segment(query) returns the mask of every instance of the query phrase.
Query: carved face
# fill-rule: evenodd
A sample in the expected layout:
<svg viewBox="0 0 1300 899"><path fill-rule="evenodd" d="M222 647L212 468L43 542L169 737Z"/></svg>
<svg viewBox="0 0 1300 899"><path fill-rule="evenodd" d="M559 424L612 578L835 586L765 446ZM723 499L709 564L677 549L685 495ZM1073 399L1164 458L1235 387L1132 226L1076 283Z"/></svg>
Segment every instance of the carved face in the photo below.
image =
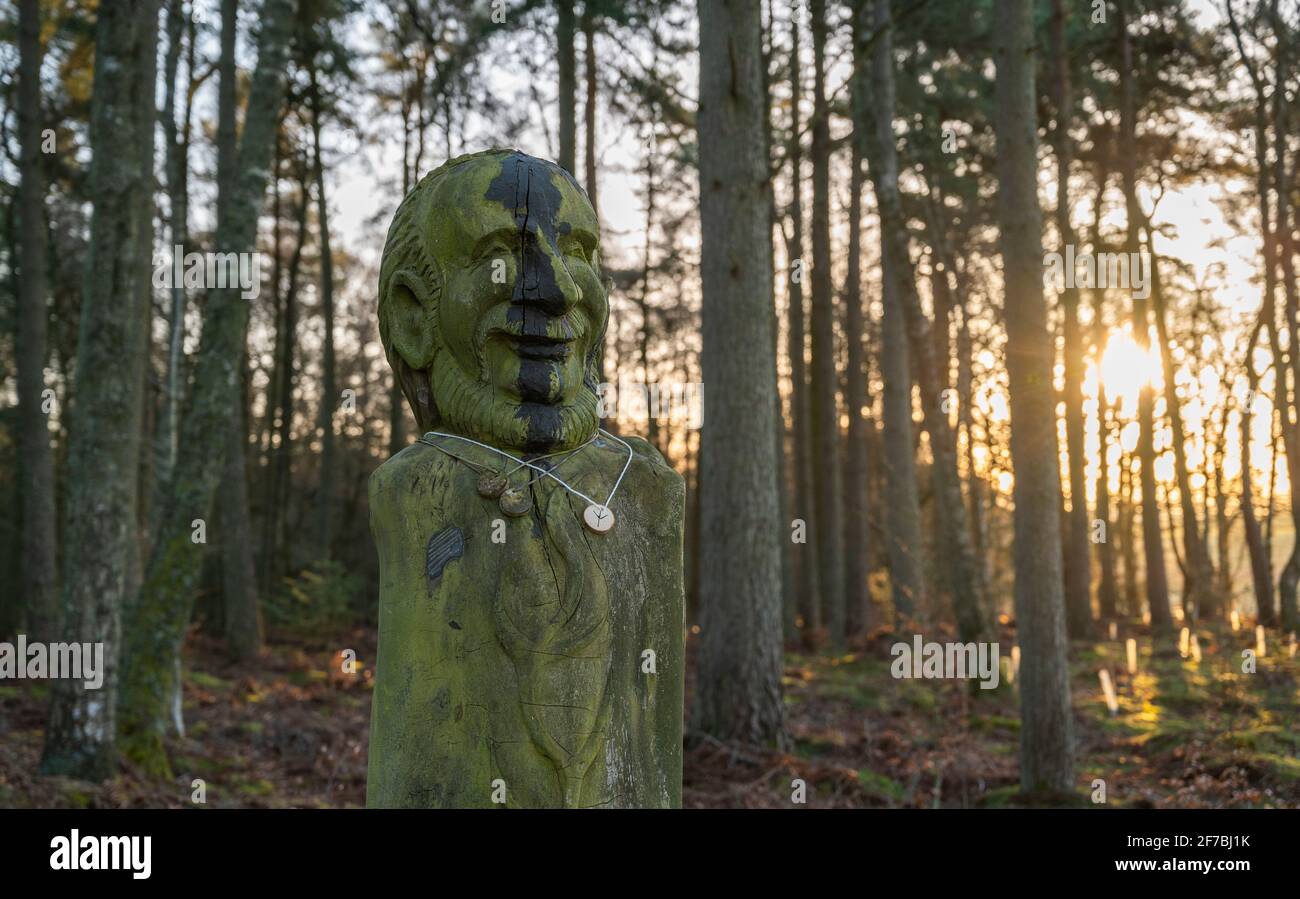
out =
<svg viewBox="0 0 1300 899"><path fill-rule="evenodd" d="M608 318L608 300L599 270L599 228L593 208L571 177L552 163L513 151L495 151L456 160L424 179L399 210L390 231L381 278L381 328L393 362L422 427L448 428L496 445L530 451L562 448L580 443L595 429L596 360ZM424 260L407 258L422 252Z"/></svg>

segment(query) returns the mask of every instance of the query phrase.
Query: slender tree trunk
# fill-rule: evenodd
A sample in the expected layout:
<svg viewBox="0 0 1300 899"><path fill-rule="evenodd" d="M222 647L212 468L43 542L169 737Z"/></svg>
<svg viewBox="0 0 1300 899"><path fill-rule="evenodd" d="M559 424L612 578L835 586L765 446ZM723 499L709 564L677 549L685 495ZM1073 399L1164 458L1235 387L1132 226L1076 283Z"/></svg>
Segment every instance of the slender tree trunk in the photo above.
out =
<svg viewBox="0 0 1300 899"><path fill-rule="evenodd" d="M782 641L777 466L772 438L774 407L769 392L775 379L770 310L772 291L768 225L770 180L763 128L765 103L762 91L759 0L701 0L699 7L700 60L699 128L703 298L701 373L710 420L702 432L700 498L702 640L693 715L695 728L718 738L785 745L781 689Z"/></svg>
<svg viewBox="0 0 1300 899"><path fill-rule="evenodd" d="M240 399L239 367L246 338L249 305L237 286L209 290L191 397L181 424L181 441L172 487L139 599L128 616L126 664L123 674L121 737L127 754L149 774L170 774L162 742L168 704L179 670L179 658L202 568L202 545L193 541L194 519L207 519L227 461L227 441L212 441L237 416ZM215 246L219 252L248 253L256 250L258 216L268 181L284 88L290 27L297 5L291 0L267 0L261 9L258 60L250 85L248 104L238 151L238 167L227 183L232 185L228 202L220 200Z"/></svg>
<svg viewBox="0 0 1300 899"><path fill-rule="evenodd" d="M258 593L258 585L252 548L252 528L249 513L246 461L247 443L243 404L239 403L226 430L228 444L219 506L222 552L222 579L224 598L223 624L227 652L233 660L255 658L261 650L263 636Z"/></svg>
<svg viewBox="0 0 1300 899"><path fill-rule="evenodd" d="M1100 571L1100 581L1098 591L1100 614L1103 619L1113 619L1117 616L1118 597L1114 540L1118 535L1112 523L1109 480L1109 452L1113 430L1111 413L1112 407L1106 395L1105 385L1098 379L1099 471L1096 483L1096 519L1100 521L1104 529L1097 545Z"/></svg>
<svg viewBox="0 0 1300 899"><path fill-rule="evenodd" d="M814 112L811 124L813 184L812 238L811 357L812 362L811 399L813 475L815 522L810 535L816 547L824 622L833 648L842 649L845 638L843 499L839 453L840 435L834 338L834 301L831 271L830 220L830 148L829 111L825 84L827 24L825 0L811 0L810 9L814 59Z"/></svg>
<svg viewBox="0 0 1300 899"><path fill-rule="evenodd" d="M1275 622L1275 616L1269 555L1254 506L1253 476L1250 452L1252 441L1251 427L1254 401L1258 388L1258 378L1253 359L1254 348L1264 324L1262 316L1252 330L1245 352L1244 359L1248 380L1248 392L1240 410L1240 445L1241 485L1240 506L1251 568L1252 581L1259 622L1268 626ZM1220 565L1227 564L1225 558Z"/></svg>
<svg viewBox="0 0 1300 899"><path fill-rule="evenodd" d="M1071 791L1073 784L1073 748L1059 518L1060 478L1052 383L1053 351L1042 288L1042 225L1037 196L1035 70L1038 54L1035 47L1032 0L997 0L996 135L1000 238L1006 290L1005 313L1011 420L1011 452L1015 475L1014 548L1016 625L1021 651L1019 684L1021 703L1021 787L1027 793Z"/></svg>
<svg viewBox="0 0 1300 899"><path fill-rule="evenodd" d="M167 0L168 47L165 60L165 95L162 119L164 138L167 188L169 199L169 227L173 247L184 247L188 241L188 154L192 97L194 42L185 40L188 18L184 0ZM181 373L185 329L186 291L183 282L172 285L166 376L163 387L162 411L155 451L156 460L153 509L155 517L154 530L157 526L156 516L171 477L177 450L178 424L183 391ZM176 107L182 44L187 44L187 66L184 103L181 129L176 128Z"/></svg>
<svg viewBox="0 0 1300 899"><path fill-rule="evenodd" d="M1134 537L1136 511L1133 499L1133 485L1132 456L1121 449L1120 458L1121 470L1121 499L1118 519L1119 527L1119 542L1122 550L1121 557L1124 567L1123 597L1125 614L1131 616L1140 616L1140 606L1138 586L1139 580L1136 547L1137 543Z"/></svg>
<svg viewBox="0 0 1300 899"><path fill-rule="evenodd" d="M1146 591L1152 626L1156 632L1167 633L1174 629L1170 606L1160 514L1156 492L1154 433L1154 392L1150 383L1141 387L1139 399L1139 434L1138 451L1141 472L1140 479ZM1127 14L1129 0L1119 0L1117 22L1121 46L1121 118L1119 150L1127 223L1126 253L1134 254L1140 252L1139 229L1142 218L1136 192L1136 174L1135 105L1132 80L1133 61ZM1146 300L1134 296L1132 300L1133 339L1144 353L1150 346L1148 310Z"/></svg>
<svg viewBox="0 0 1300 899"><path fill-rule="evenodd" d="M847 368L845 383L845 405L849 417L844 459L845 531L845 628L848 635L856 635L865 630L868 620L870 601L867 579L871 558L868 521L866 422L862 414L867 402L867 363L865 341L865 322L861 284L861 199L864 183L862 166L865 149L862 133L854 133L851 160L847 273L844 291ZM855 56L851 92L855 132L869 121L864 93L868 61ZM860 33L867 13L862 2L853 6L854 34Z"/></svg>
<svg viewBox="0 0 1300 899"><path fill-rule="evenodd" d="M1284 433L1293 437L1287 449L1291 500L1290 504L1294 536L1292 552L1283 570L1278 591L1280 622L1283 629L1291 633L1300 628L1300 608L1297 604L1297 587L1300 583L1300 444L1296 436L1300 428L1300 411L1296 405L1296 391L1300 391L1300 352L1295 351L1300 341L1300 293L1298 293L1290 215L1292 181L1288 165L1290 138L1287 91L1290 78L1289 47L1295 37L1279 13L1278 0L1271 0L1269 16L1276 39L1274 58L1273 124L1274 128L1274 183L1277 212L1276 223L1278 239L1275 247L1280 264L1286 304L1288 351L1293 389L1290 402L1282 411Z"/></svg>
<svg viewBox="0 0 1300 899"><path fill-rule="evenodd" d="M792 517L814 527L815 504L813 500L812 459L812 421L806 360L804 282L806 271L803 255L804 239L802 196L801 90L802 68L801 51L802 11L802 7L791 10L791 50L789 72L791 99L791 137L789 154L791 167L791 235L787 243L787 256L790 269L787 285L787 350L791 371L791 410L794 471L794 489L789 511ZM815 544L794 543L798 572L798 609L802 618L805 647L811 647L816 633L821 629L820 580Z"/></svg>
<svg viewBox="0 0 1300 899"><path fill-rule="evenodd" d="M885 167L895 156L887 151L892 147L892 97L882 97L882 89L892 85L892 38L888 33L878 37L872 58L874 127L864 128L864 135L888 128L890 139L883 142L882 159L870 159L870 172L880 210L883 310L880 346L885 483L886 531L893 602L897 616L910 617L925 606L920 517L912 424L912 389L908 335L901 283L906 273L899 273L897 255L888 251L888 225L885 220L881 185L897 183L897 169ZM877 29L888 24L891 12L887 0L874 0L872 26ZM855 52L862 52L866 30L865 23L855 42Z"/></svg>
<svg viewBox="0 0 1300 899"><path fill-rule="evenodd" d="M1092 625L1089 526L1086 497L1084 449L1085 439L1082 385L1084 370L1084 340L1078 317L1080 298L1077 287L1065 286L1062 291L1064 346L1064 410L1067 438L1070 509L1064 529L1065 551L1063 556L1068 634L1073 637L1088 637ZM1064 0L1053 0L1050 33L1050 54L1053 64L1053 99L1056 117L1052 138L1057 171L1055 219L1062 252L1076 241L1070 215L1069 179L1072 160L1072 145L1069 129L1073 116L1073 99L1070 78L1069 50L1066 43L1066 9Z"/></svg>
<svg viewBox="0 0 1300 899"><path fill-rule="evenodd" d="M1208 550L1208 520L1204 531L1201 527L1192 492L1182 412L1175 386L1175 368L1171 349L1162 279L1160 272L1160 260L1153 243L1154 236L1148 227L1146 232L1150 263L1151 296L1165 384L1166 404L1172 433L1177 483L1180 496L1180 510L1183 521L1183 541L1187 572L1187 582L1184 592L1184 603L1190 602L1189 617L1194 620L1199 617L1203 608L1212 609L1215 603L1213 592L1213 579Z"/></svg>
<svg viewBox="0 0 1300 899"><path fill-rule="evenodd" d="M131 588L131 559L138 556L138 481L144 372L149 314L147 285L151 283L153 162L158 1L121 2L100 6L95 39L96 55L90 131L93 159L90 172L91 230L83 294L76 370L77 400L70 430L66 484L63 587L64 641L103 645L103 682L99 690L87 690L80 678L54 681L41 772L98 781L112 774L116 764L115 742L122 611Z"/></svg>
<svg viewBox="0 0 1300 899"><path fill-rule="evenodd" d="M893 128L895 92L889 2L877 0L875 26L885 33L876 39L872 60L875 126L863 128L879 213L885 278L895 291L911 362L920 390L924 420L933 459L931 470L940 547L940 564L945 588L950 593L962 640L977 640L984 629L978 593L979 583L957 468L956 446L945 398L947 352L942 361L937 358L931 328L944 328L943 346L947 348L947 320L937 317L932 326L922 309L910 256L908 232L898 182L898 161ZM872 32L859 29L859 51L866 52ZM907 418L911 416L910 375L907 380ZM886 319L894 303L886 302Z"/></svg>
<svg viewBox="0 0 1300 899"><path fill-rule="evenodd" d="M565 171L573 174L576 170L576 97L575 0L557 0L558 20L557 36L558 50L559 164Z"/></svg>
<svg viewBox="0 0 1300 899"><path fill-rule="evenodd" d="M326 560L331 557L333 529L333 492L335 477L335 437L333 415L339 396L336 380L334 333L335 309L327 195L320 144L321 102L314 62L310 77L314 171L314 178L317 195L317 215L320 238L320 298L323 318L322 379L317 427L321 436L320 472L316 507L317 527L317 558Z"/></svg>
<svg viewBox="0 0 1300 899"><path fill-rule="evenodd" d="M49 643L58 640L62 618L58 598L56 515L53 468L48 416L44 408L45 368L48 323L47 286L48 255L45 208L45 177L41 149L44 119L40 96L40 72L43 52L40 39L41 15L39 0L19 0L19 41L20 63L18 91L21 184L18 201L21 223L19 234L19 306L16 347L19 406L20 482L22 534L20 602L25 606L27 630L33 640Z"/></svg>
<svg viewBox="0 0 1300 899"><path fill-rule="evenodd" d="M584 5L582 20L582 30L584 37L585 83L584 110L584 183L589 200L599 219L597 184L597 130L598 62L596 52L596 18L589 0Z"/></svg>

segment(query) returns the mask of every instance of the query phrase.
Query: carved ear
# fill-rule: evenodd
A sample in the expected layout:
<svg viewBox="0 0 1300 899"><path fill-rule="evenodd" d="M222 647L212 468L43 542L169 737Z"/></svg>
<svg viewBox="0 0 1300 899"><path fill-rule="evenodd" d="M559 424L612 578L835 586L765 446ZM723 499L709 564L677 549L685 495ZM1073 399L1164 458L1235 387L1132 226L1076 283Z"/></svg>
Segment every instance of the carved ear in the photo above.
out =
<svg viewBox="0 0 1300 899"><path fill-rule="evenodd" d="M404 362L413 370L422 371L431 366L434 353L434 311L429 287L412 270L404 269L395 274L389 289L389 326L392 343Z"/></svg>

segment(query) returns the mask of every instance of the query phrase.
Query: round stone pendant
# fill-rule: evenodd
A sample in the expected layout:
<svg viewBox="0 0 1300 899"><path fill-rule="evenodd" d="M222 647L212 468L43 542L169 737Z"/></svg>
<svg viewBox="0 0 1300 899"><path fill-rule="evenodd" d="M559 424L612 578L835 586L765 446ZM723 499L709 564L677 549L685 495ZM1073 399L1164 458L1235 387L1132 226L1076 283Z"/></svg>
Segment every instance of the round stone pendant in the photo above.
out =
<svg viewBox="0 0 1300 899"><path fill-rule="evenodd" d="M493 471L488 471L481 474L477 482L477 491L482 497L494 499L499 497L505 492L507 485L506 476Z"/></svg>
<svg viewBox="0 0 1300 899"><path fill-rule="evenodd" d="M530 495L526 488L510 488L501 493L498 503L501 511L512 517L519 517L528 513L532 506Z"/></svg>
<svg viewBox="0 0 1300 899"><path fill-rule="evenodd" d="M594 503L587 506L583 515L583 520L586 527L593 532L599 534L607 532L614 526L615 516L611 509L604 505Z"/></svg>

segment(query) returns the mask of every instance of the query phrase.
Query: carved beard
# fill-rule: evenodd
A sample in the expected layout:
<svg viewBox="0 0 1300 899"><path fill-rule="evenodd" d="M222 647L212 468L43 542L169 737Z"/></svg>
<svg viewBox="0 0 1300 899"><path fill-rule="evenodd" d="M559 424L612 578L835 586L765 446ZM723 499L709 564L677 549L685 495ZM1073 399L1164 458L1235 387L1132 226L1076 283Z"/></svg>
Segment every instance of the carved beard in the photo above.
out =
<svg viewBox="0 0 1300 899"><path fill-rule="evenodd" d="M526 452L540 452L572 449L592 437L599 424L593 363L589 359L582 388L572 403L550 404L517 400L504 394L492 384L470 380L455 363L433 366L432 396L436 428L453 432L502 448L510 448Z"/></svg>

